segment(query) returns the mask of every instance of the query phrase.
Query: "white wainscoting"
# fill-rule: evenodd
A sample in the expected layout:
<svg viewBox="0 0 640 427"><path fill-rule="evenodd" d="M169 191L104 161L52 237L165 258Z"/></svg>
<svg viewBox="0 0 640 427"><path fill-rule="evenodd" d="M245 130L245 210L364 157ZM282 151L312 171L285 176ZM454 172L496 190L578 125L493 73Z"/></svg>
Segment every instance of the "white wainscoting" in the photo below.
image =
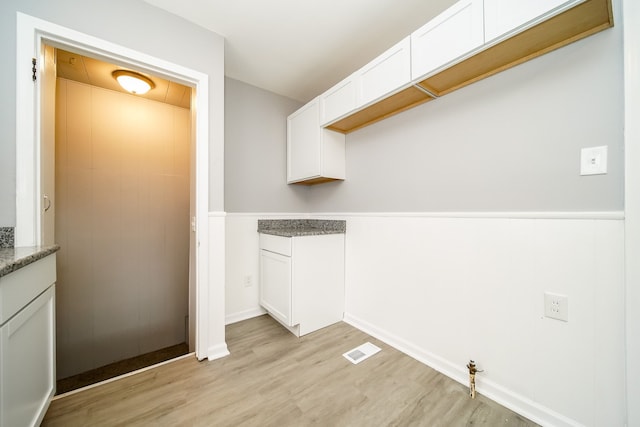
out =
<svg viewBox="0 0 640 427"><path fill-rule="evenodd" d="M484 372L477 375L477 391L543 425L573 426L624 425L624 215L620 213L564 214L560 213L472 214L459 215L350 213L346 214L286 215L296 217L346 219L346 321L464 384L468 377L465 366L472 358ZM258 277L257 219L269 217L263 214L228 214L227 219L227 321L236 321L259 313L257 281L249 288L244 287L243 276L247 271ZM568 295L569 321L564 322L543 317L543 295L545 291Z"/></svg>

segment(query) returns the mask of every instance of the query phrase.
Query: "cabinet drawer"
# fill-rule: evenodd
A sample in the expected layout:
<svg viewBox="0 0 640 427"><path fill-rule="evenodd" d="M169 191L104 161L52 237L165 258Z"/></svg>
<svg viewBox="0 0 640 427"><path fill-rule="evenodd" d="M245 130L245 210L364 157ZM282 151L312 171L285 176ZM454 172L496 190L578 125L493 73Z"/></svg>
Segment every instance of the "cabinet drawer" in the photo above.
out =
<svg viewBox="0 0 640 427"><path fill-rule="evenodd" d="M259 244L261 249L271 252L276 253L287 256L291 256L292 252L291 247L291 238L260 233L260 240Z"/></svg>
<svg viewBox="0 0 640 427"><path fill-rule="evenodd" d="M31 301L54 283L56 279L56 255L52 254L31 264L23 267L5 276L0 278L0 324L3 324Z"/></svg>

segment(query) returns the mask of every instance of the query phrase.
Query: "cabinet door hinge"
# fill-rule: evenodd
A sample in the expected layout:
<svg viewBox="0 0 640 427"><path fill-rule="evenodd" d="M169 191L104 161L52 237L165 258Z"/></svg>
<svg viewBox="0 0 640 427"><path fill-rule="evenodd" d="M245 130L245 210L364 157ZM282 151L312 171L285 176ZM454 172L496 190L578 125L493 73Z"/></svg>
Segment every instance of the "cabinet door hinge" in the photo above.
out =
<svg viewBox="0 0 640 427"><path fill-rule="evenodd" d="M32 58L32 70L31 68L32 74L32 79L34 83L37 79L36 72L37 74L37 69L36 65L37 63L36 58Z"/></svg>

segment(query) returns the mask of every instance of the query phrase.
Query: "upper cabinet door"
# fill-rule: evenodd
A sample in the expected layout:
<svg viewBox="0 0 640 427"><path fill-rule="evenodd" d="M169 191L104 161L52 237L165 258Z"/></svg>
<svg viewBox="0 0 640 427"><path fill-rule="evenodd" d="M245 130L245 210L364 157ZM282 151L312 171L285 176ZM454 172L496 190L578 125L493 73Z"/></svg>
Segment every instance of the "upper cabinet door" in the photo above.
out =
<svg viewBox="0 0 640 427"><path fill-rule="evenodd" d="M512 0L484 0L485 28L485 40L489 42L543 16L555 11L564 10L565 6L572 6L585 0L520 0L516 1Z"/></svg>
<svg viewBox="0 0 640 427"><path fill-rule="evenodd" d="M358 107L363 106L408 84L411 82L411 41L409 35L406 38L389 49L355 73L358 86Z"/></svg>
<svg viewBox="0 0 640 427"><path fill-rule="evenodd" d="M321 124L325 125L354 110L357 108L357 93L356 89L355 75L351 75L346 79L342 81L324 93L320 97L321 119Z"/></svg>
<svg viewBox="0 0 640 427"><path fill-rule="evenodd" d="M340 133L325 129L320 126L320 98L317 97L289 116L287 120L287 182L309 185L317 184L334 180L345 180L345 135Z"/></svg>
<svg viewBox="0 0 640 427"><path fill-rule="evenodd" d="M288 182L298 181L320 175L321 168L321 129L319 123L319 99L316 98L289 116L287 120L287 152L288 163L287 173Z"/></svg>
<svg viewBox="0 0 640 427"><path fill-rule="evenodd" d="M412 66L412 79L418 79L483 45L484 37L483 0L461 0L417 30L411 36Z"/></svg>

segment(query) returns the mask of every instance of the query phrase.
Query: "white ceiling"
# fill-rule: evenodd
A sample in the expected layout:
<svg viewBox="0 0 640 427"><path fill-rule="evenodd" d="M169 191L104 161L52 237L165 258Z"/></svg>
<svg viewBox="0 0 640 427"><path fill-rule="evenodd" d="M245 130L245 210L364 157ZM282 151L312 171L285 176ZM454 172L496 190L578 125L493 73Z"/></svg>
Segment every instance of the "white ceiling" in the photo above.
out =
<svg viewBox="0 0 640 427"><path fill-rule="evenodd" d="M93 58L56 48L56 72L58 77L128 94L116 81L112 76L112 72L118 69L127 69L122 67ZM184 108L190 108L191 88L182 85L159 77L146 74L154 83L155 87L144 95L134 95Z"/></svg>
<svg viewBox="0 0 640 427"><path fill-rule="evenodd" d="M454 0L166 0L143 0L202 26L225 37L225 74L229 77L304 102L323 92L380 54L452 4Z"/></svg>

